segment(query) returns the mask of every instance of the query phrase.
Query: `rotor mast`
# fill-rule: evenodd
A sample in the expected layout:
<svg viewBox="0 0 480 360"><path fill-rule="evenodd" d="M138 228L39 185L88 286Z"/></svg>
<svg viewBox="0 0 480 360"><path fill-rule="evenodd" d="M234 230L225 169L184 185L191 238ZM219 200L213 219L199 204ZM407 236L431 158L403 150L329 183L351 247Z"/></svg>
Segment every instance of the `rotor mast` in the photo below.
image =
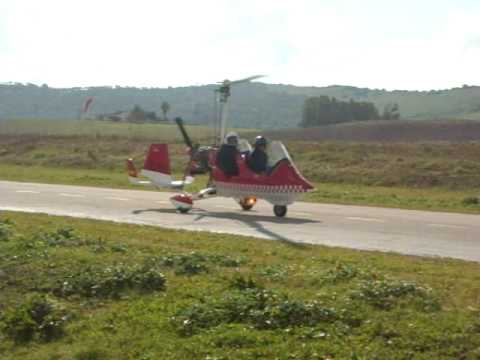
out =
<svg viewBox="0 0 480 360"><path fill-rule="evenodd" d="M225 136L228 118L228 112L230 92L230 86L242 83L246 83L259 78L264 77L264 75L255 75L242 79L233 81L225 80L219 83L220 87L215 91L219 94L218 98L220 105L220 112L219 121L220 123L218 136L215 142L221 143Z"/></svg>

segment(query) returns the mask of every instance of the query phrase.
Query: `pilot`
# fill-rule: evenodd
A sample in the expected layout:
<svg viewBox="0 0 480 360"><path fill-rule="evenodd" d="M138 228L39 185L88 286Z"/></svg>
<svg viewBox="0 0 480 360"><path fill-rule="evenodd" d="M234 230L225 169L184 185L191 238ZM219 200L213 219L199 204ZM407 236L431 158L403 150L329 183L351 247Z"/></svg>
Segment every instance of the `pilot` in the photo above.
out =
<svg viewBox="0 0 480 360"><path fill-rule="evenodd" d="M267 170L268 156L266 152L267 141L265 137L258 135L255 140L254 149L248 158L247 164L251 170L257 173L265 173Z"/></svg>
<svg viewBox="0 0 480 360"><path fill-rule="evenodd" d="M225 137L225 141L221 146L217 155L217 163L219 167L226 175L231 176L239 176L239 171L237 163L237 156L239 152L237 148L238 144L238 136L235 132L231 132Z"/></svg>

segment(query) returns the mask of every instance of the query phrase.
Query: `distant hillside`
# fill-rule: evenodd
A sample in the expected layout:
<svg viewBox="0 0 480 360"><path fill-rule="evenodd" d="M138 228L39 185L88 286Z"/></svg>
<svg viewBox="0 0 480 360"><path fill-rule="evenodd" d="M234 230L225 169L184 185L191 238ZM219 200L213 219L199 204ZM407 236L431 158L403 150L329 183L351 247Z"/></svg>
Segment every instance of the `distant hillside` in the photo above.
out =
<svg viewBox="0 0 480 360"><path fill-rule="evenodd" d="M258 83L239 85L232 89L231 108L231 125L237 127L274 128L287 128L296 127L301 119L301 112L304 101L308 96L324 95L343 100L371 101L381 110L388 103L397 102L400 107L400 112L403 118L418 120L444 118L480 119L480 86L468 86L446 90L425 92L413 91L396 91L374 90L349 86L305 87ZM30 84L2 84L0 88L0 119L13 118L33 118L78 119L81 106L87 97L94 96L92 115L131 109L136 103L146 110L161 113L161 103L166 100L171 106L170 117L181 116L189 123L207 123L212 120L214 109L214 85L166 88L102 87L57 89Z"/></svg>

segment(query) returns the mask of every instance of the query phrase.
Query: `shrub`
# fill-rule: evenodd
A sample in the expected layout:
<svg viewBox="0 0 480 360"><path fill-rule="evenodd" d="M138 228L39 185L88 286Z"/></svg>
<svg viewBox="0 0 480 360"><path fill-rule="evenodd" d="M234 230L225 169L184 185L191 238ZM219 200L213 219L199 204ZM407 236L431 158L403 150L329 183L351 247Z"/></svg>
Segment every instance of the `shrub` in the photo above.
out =
<svg viewBox="0 0 480 360"><path fill-rule="evenodd" d="M363 281L360 285L359 290L352 293L350 297L361 299L375 307L383 309L391 309L399 299L414 295L424 300L429 309L434 309L439 307L439 306L434 299L428 296L429 290L412 282L396 281L385 279L383 280L373 280Z"/></svg>
<svg viewBox="0 0 480 360"><path fill-rule="evenodd" d="M322 276L324 282L332 283L334 284L343 281L349 280L354 278L360 275L360 271L355 267L348 264L340 263L340 262L336 264L335 268L329 270Z"/></svg>
<svg viewBox="0 0 480 360"><path fill-rule="evenodd" d="M479 205L480 203L480 197L475 197L471 196L473 197L467 197L462 200L462 203L465 205Z"/></svg>
<svg viewBox="0 0 480 360"><path fill-rule="evenodd" d="M13 225L13 221L12 223L9 219L2 220L1 218L0 220L0 241L8 241L12 235L13 233L12 229Z"/></svg>
<svg viewBox="0 0 480 360"><path fill-rule="evenodd" d="M79 272L70 274L54 289L54 293L59 296L79 295L89 297L118 297L124 290L133 289L144 291L160 291L165 290L165 286L166 280L163 274L153 267L143 266L144 267L135 266L131 267L122 265L104 268L92 267L86 268Z"/></svg>
<svg viewBox="0 0 480 360"><path fill-rule="evenodd" d="M49 341L59 338L64 334L64 326L68 318L67 314L57 304L53 302L44 295L33 295L24 302L12 309L7 310L3 322L4 324L3 329L6 335L16 342L28 342L38 337L40 340Z"/></svg>
<svg viewBox="0 0 480 360"><path fill-rule="evenodd" d="M174 268L177 275L188 275L190 276L202 273L209 272L209 264L225 267L237 267L244 263L246 259L237 259L222 255L213 255L196 252L192 252L187 254L180 254L166 255L160 258L155 258L149 259L148 263L158 263L162 266Z"/></svg>
<svg viewBox="0 0 480 360"><path fill-rule="evenodd" d="M241 276L235 276L230 282L230 288L239 290L256 289L262 289L263 287L258 285L254 280L250 278L246 279L245 277Z"/></svg>
<svg viewBox="0 0 480 360"><path fill-rule="evenodd" d="M108 354L104 350L98 349L85 349L87 350L82 350L77 352L74 357L75 360L99 360L108 359Z"/></svg>
<svg viewBox="0 0 480 360"><path fill-rule="evenodd" d="M104 240L100 239L85 238L78 235L72 227L63 227L54 231L46 232L38 234L24 244L24 247L31 248L66 246L91 246L94 252L106 251L106 244ZM125 245L121 244L116 244L111 247L112 252L126 252L127 249Z"/></svg>
<svg viewBox="0 0 480 360"><path fill-rule="evenodd" d="M76 245L79 239L77 235L74 233L74 229L70 227L63 227L65 228L60 228L55 231L50 232L42 233L36 236L35 241L42 241L45 245L50 246L59 246L72 245Z"/></svg>
<svg viewBox="0 0 480 360"><path fill-rule="evenodd" d="M171 320L178 333L185 336L193 335L200 330L214 327L222 324L247 323L258 329L269 329L286 328L294 326L312 326L322 322L332 322L339 318L334 310L324 307L316 301L308 302L297 300L290 300L287 296L282 296L270 291L261 289L248 289L241 291L233 291L226 293L221 299L210 297L179 311Z"/></svg>
<svg viewBox="0 0 480 360"><path fill-rule="evenodd" d="M276 281L281 281L285 280L288 276L288 271L285 267L276 265L273 266L269 266L262 269L258 272L258 274L264 277L266 277Z"/></svg>

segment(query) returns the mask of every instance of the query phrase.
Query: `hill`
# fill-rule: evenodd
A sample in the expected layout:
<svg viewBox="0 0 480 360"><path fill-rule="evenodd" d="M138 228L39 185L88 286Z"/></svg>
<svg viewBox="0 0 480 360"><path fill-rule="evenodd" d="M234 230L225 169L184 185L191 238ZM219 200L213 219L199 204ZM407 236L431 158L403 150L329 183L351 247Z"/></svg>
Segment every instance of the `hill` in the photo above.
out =
<svg viewBox="0 0 480 360"><path fill-rule="evenodd" d="M324 95L343 100L371 101L381 110L388 103L395 102L399 104L402 117L407 119L420 120L442 118L480 119L480 86L465 86L461 88L425 92L415 91L391 91L344 86L312 87L299 87L291 85L254 83L246 85L241 84L232 89L231 108L231 125L237 127L264 128L295 128L301 120L301 111L305 99L310 96ZM46 85L22 84L0 84L0 119L15 118L30 118L77 119L83 102L89 97L93 97L92 115L131 109L136 103L146 110L161 113L161 103L166 100L171 106L170 117L181 116L190 123L205 124L211 121L215 110L214 101L214 85L195 86L171 88L100 87L80 88L51 88Z"/></svg>

